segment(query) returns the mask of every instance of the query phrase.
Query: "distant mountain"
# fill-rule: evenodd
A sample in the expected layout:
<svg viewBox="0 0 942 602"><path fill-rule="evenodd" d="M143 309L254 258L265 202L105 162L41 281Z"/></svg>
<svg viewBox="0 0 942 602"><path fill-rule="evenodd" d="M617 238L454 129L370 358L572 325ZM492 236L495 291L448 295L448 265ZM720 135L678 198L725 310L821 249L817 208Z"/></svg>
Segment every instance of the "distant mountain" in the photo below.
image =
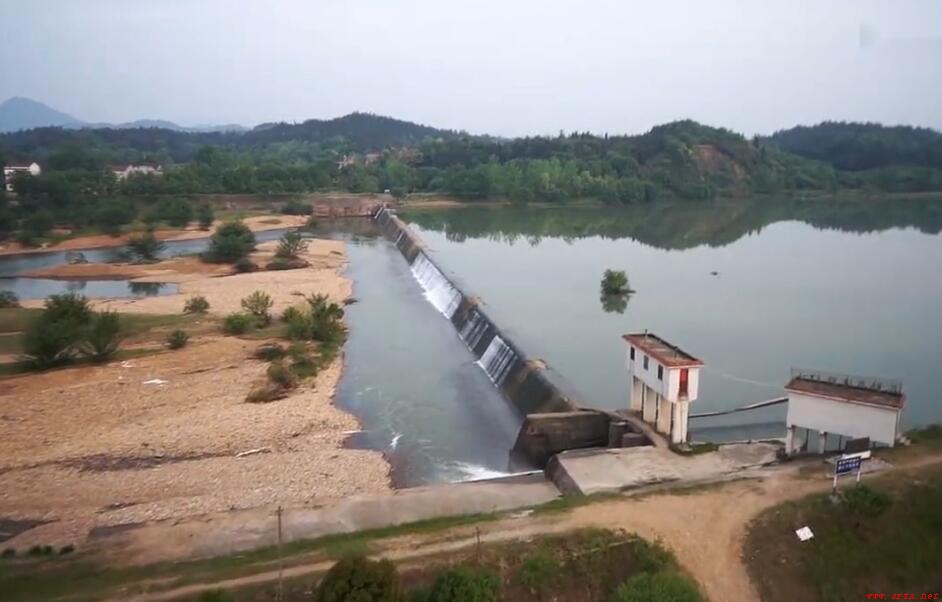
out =
<svg viewBox="0 0 942 602"><path fill-rule="evenodd" d="M14 132L43 127L61 127L71 129L98 129L105 128L118 129L151 128L163 129L181 132L238 132L247 131L245 127L236 124L216 125L202 125L190 127L182 126L170 121L154 119L141 119L130 122L115 124L102 122L98 123L86 122L34 100L20 97L13 97L0 104L0 133Z"/></svg>
<svg viewBox="0 0 942 602"><path fill-rule="evenodd" d="M0 104L0 132L11 132L45 126L80 127L83 123L73 116L54 109L40 102L20 97L13 97Z"/></svg>
<svg viewBox="0 0 942 602"><path fill-rule="evenodd" d="M798 126L775 133L767 139L783 150L802 156L827 162L839 169L852 170L862 170L904 165L937 168L942 168L942 133L931 129L907 126L886 126L874 123L836 122L824 122L813 126Z"/></svg>

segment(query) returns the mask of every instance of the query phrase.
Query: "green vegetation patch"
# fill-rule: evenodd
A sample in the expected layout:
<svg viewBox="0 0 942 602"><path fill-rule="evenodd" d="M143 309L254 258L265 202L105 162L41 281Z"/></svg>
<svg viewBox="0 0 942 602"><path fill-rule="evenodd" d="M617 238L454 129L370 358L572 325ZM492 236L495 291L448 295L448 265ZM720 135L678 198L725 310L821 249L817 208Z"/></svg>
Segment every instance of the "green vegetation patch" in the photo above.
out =
<svg viewBox="0 0 942 602"><path fill-rule="evenodd" d="M942 576L942 469L935 468L928 472L891 475L870 479L862 487L844 489L837 504L824 493L769 509L757 518L750 527L745 547L745 555L749 570L764 599L769 602L801 600L836 602L863 600L868 593L881 593L938 591ZM801 543L793 531L807 525L814 533L813 539Z"/></svg>

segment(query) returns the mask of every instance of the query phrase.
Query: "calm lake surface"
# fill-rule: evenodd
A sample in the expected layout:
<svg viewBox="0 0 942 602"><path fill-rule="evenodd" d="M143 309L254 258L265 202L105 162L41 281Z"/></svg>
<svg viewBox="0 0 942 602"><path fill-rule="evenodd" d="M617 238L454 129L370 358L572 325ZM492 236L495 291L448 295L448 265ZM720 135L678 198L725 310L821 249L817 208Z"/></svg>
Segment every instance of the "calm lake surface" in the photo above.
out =
<svg viewBox="0 0 942 602"><path fill-rule="evenodd" d="M621 210L482 208L413 211L400 214L420 235L441 267L467 293L480 296L493 319L532 357L542 357L575 387L589 406L626 408L628 391L621 334L649 329L704 360L699 397L690 412L721 410L781 396L791 367L808 367L849 373L902 378L908 400L903 419L905 428L942 420L942 406L936 376L942 366L942 284L938 267L942 262L942 201L837 201L691 205L652 205ZM694 438L720 440L783 435L784 407L691 421ZM605 268L626 270L634 293L622 311L606 311L599 299L599 282Z"/></svg>

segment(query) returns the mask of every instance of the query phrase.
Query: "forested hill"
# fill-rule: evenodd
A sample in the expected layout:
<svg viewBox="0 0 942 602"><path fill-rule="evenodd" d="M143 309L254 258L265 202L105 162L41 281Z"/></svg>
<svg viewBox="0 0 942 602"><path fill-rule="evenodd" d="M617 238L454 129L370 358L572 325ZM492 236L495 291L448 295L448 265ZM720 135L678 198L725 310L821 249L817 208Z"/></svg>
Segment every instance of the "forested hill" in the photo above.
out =
<svg viewBox="0 0 942 602"><path fill-rule="evenodd" d="M850 170L862 170L905 165L942 169L942 134L932 129L903 126L885 126L873 123L826 122L813 126L798 126L787 130L777 131L768 140L783 150L806 157L824 161L839 169Z"/></svg>
<svg viewBox="0 0 942 602"><path fill-rule="evenodd" d="M334 190L373 192L388 190L397 195L419 192L443 193L467 199L508 199L516 203L565 203L588 198L612 205L671 199L697 200L765 194L808 194L852 190L880 193L942 191L942 164L938 159L938 133L928 130L852 124L825 124L749 139L733 131L684 120L657 126L642 135L614 136L578 133L508 139L471 135L358 112L335 119L262 125L246 132L184 132L155 128L74 130L47 127L0 136L0 161L39 160L44 175L14 183L23 208L55 205L49 199L66 198L58 205L88 208L81 199L211 193L289 193ZM138 177L116 183L106 164L154 162L164 165L162 177Z"/></svg>
<svg viewBox="0 0 942 602"><path fill-rule="evenodd" d="M191 161L201 147L212 146L235 151L255 149L255 155L264 155L260 148L269 145L291 143L306 145L304 156L308 158L327 149L339 152L366 152L398 147L413 147L428 139L457 137L458 133L382 116L364 113L353 113L342 117L326 120L313 119L298 123L275 123L263 124L245 132L229 131L198 132L156 127L67 129L56 127L44 127L0 135L0 153L15 157L26 157L44 160L62 146L77 145L110 161L123 162L147 159L180 163Z"/></svg>
<svg viewBox="0 0 942 602"><path fill-rule="evenodd" d="M371 150L378 151L392 147L415 147L427 139L456 137L459 133L440 129L392 118L365 113L352 113L345 116L328 120L313 119L297 124L279 123L261 125L243 134L243 142L251 144L260 144L295 141L320 142L336 139L343 139L352 150L363 151Z"/></svg>

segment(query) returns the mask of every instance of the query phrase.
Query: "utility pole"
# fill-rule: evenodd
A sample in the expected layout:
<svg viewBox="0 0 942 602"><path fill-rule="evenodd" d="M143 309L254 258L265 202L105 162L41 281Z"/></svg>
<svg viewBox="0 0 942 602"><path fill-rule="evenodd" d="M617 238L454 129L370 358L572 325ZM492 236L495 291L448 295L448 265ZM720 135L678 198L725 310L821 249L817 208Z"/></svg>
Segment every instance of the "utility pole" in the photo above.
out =
<svg viewBox="0 0 942 602"><path fill-rule="evenodd" d="M283 511L281 506L279 505L277 509L277 537L278 559L278 568L279 572L278 577L277 602L283 602L284 598L283 581L283 541L282 518Z"/></svg>

